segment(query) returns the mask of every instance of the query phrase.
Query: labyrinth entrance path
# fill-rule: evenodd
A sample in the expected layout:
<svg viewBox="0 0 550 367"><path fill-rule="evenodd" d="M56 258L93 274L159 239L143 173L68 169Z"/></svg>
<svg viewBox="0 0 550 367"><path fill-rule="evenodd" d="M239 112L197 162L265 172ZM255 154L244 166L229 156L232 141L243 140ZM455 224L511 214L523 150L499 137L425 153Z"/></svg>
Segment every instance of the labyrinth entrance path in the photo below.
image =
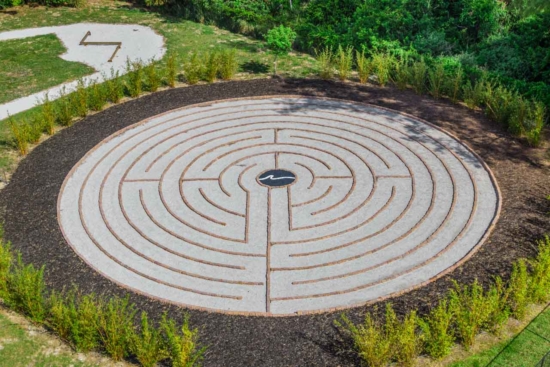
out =
<svg viewBox="0 0 550 367"><path fill-rule="evenodd" d="M185 306L223 312L273 316L325 311L355 306L407 291L437 278L465 260L484 241L499 213L500 199L496 183L486 165L462 143L429 123L390 110L342 101L297 97L273 97L222 101L176 110L136 124L102 141L76 165L65 180L58 202L59 223L69 244L93 268L116 283L149 296Z"/></svg>

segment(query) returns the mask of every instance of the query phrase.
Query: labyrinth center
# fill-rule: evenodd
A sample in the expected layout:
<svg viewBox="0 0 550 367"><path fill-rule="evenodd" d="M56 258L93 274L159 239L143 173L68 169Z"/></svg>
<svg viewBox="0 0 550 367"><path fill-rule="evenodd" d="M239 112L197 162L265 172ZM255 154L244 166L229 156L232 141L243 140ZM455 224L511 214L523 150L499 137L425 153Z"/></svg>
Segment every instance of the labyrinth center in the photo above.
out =
<svg viewBox="0 0 550 367"><path fill-rule="evenodd" d="M222 101L188 107L151 118L112 135L89 152L67 176L58 200L58 220L68 243L93 268L116 283L149 296L185 306L224 312L272 315L286 315L352 307L402 292L429 282L462 262L484 241L498 215L500 199L496 183L486 165L463 144L436 127L412 117L376 107L348 102L300 97L271 97Z"/></svg>

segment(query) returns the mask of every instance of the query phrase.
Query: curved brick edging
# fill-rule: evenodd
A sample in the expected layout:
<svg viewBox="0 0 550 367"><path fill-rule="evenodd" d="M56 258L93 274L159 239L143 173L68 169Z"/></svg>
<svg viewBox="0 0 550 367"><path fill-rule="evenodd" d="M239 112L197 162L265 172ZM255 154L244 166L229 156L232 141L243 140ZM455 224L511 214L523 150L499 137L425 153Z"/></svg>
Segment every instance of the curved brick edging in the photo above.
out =
<svg viewBox="0 0 550 367"><path fill-rule="evenodd" d="M123 294L123 290L96 273L80 260L74 252L69 251L57 224L56 215L57 195L68 172L86 153L106 137L127 126L145 119L182 106L214 100L261 95L300 94L313 94L324 97L337 97L379 105L409 113L442 126L470 145L489 165L500 183L504 200L501 218L492 236L470 260L450 274L460 281L468 281L476 277L485 282L496 274L506 274L509 270L508 264L519 256L528 256L532 250L531 240L550 227L544 216L522 220L528 208L533 208L550 182L547 173L536 167L514 142L471 112L461 108L397 90L303 80L274 81L270 80L227 83L165 91L117 106L90 117L72 127L61 132L39 146L21 163L11 182L0 195L0 200L4 209L6 237L13 241L14 247L22 251L24 260L47 266L46 280L50 286L60 289L72 280L84 291ZM280 318L254 318L190 310L193 323L202 327L202 341L211 346L206 362L207 366L223 366L353 365L357 362L347 354L339 352L338 338L331 323L339 313ZM448 276L392 300L398 312L413 308L424 309L449 287ZM131 299L141 308L157 315L163 310L168 310L171 316L177 317L181 312L176 308L137 294L132 294ZM352 319L359 320L364 311L373 308L363 306L346 311Z"/></svg>

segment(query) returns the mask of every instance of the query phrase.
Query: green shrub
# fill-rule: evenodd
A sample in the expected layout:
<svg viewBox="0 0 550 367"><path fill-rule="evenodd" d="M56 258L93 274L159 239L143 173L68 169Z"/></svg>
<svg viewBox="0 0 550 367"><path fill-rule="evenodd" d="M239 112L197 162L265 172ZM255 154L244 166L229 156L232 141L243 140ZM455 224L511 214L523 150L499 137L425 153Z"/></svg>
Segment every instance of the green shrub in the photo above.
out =
<svg viewBox="0 0 550 367"><path fill-rule="evenodd" d="M101 308L97 299L94 294L80 296L79 294L67 299L67 304L69 309L70 321L70 327L69 342L74 349L79 352L86 352L96 348L99 344L98 321Z"/></svg>
<svg viewBox="0 0 550 367"><path fill-rule="evenodd" d="M45 132L49 135L53 135L56 118L56 112L53 103L49 100L49 96L47 94L41 108L41 117L43 121L43 125L45 128ZM65 89L63 89L61 93L64 94Z"/></svg>
<svg viewBox="0 0 550 367"><path fill-rule="evenodd" d="M61 97L56 101L56 113L57 121L60 125L65 126L71 126L73 121L73 108L70 97L66 96L66 92L64 88L61 93ZM50 136L53 134L53 125Z"/></svg>
<svg viewBox="0 0 550 367"><path fill-rule="evenodd" d="M442 300L438 305L438 306L432 309L429 315L424 318L419 319L418 322L423 334L424 344L424 351L431 357L435 359L439 359L449 354L454 342L454 337L451 329L453 317L452 311L449 306L446 300Z"/></svg>
<svg viewBox="0 0 550 367"><path fill-rule="evenodd" d="M266 45L275 56L274 63L274 74L278 73L277 72L277 63L278 57L288 54L292 49L292 45L296 38L297 34L290 28L283 25L278 26L268 31L266 37Z"/></svg>
<svg viewBox="0 0 550 367"><path fill-rule="evenodd" d="M525 130L525 122L528 118L528 115L530 107L530 102L519 96L513 100L514 101L511 106L510 119L509 117L508 130L513 134L519 136L523 134Z"/></svg>
<svg viewBox="0 0 550 367"><path fill-rule="evenodd" d="M39 142L40 139L45 128L42 120L39 114L34 114L30 120L22 119L22 123L27 124L29 133L28 138L29 143L35 144Z"/></svg>
<svg viewBox="0 0 550 367"><path fill-rule="evenodd" d="M121 78L118 71L115 72L112 68L110 78L106 78L105 85L107 98L114 104L119 103L122 98L124 94L124 86Z"/></svg>
<svg viewBox="0 0 550 367"><path fill-rule="evenodd" d="M98 329L103 346L113 360L118 361L129 355L130 345L130 339L132 335L133 327L133 323L136 312L134 305L129 303L129 297L122 299L115 297L110 299L108 303L104 306L99 314Z"/></svg>
<svg viewBox="0 0 550 367"><path fill-rule="evenodd" d="M403 57L398 59L394 62L392 79L397 86L399 90L404 90L408 87L410 80L410 67L409 62L407 57Z"/></svg>
<svg viewBox="0 0 550 367"><path fill-rule="evenodd" d="M217 51L212 51L205 54L204 61L204 77L207 82L212 83L216 80L219 70L219 55Z"/></svg>
<svg viewBox="0 0 550 367"><path fill-rule="evenodd" d="M388 334L388 328L375 322L369 313L366 313L364 322L359 325L353 324L345 315L341 315L342 323L336 322L338 326L343 328L349 332L353 340L355 348L363 361L370 367L384 367L390 362L392 355L392 341Z"/></svg>
<svg viewBox="0 0 550 367"><path fill-rule="evenodd" d="M85 87L84 80L79 80L77 87L76 92L71 94L72 100L73 110L76 111L76 114L81 117L86 117L88 113L88 93Z"/></svg>
<svg viewBox="0 0 550 367"><path fill-rule="evenodd" d="M392 56L386 53L376 53L372 55L373 71L376 76L379 84L382 88L387 84L390 78L391 69L392 69L393 60Z"/></svg>
<svg viewBox="0 0 550 367"><path fill-rule="evenodd" d="M479 80L473 84L469 81L463 86L462 91L464 101L469 108L474 109L483 105L486 88L485 90L485 80Z"/></svg>
<svg viewBox="0 0 550 367"><path fill-rule="evenodd" d="M446 75L444 67L442 63L438 62L434 67L430 69L428 73L429 89L430 94L436 99L440 98L444 90L444 86Z"/></svg>
<svg viewBox="0 0 550 367"><path fill-rule="evenodd" d="M514 101L518 96L501 85L495 87L491 84L489 84L486 89L485 100L485 112L489 118L507 127L508 125Z"/></svg>
<svg viewBox="0 0 550 367"><path fill-rule="evenodd" d="M510 316L510 309L508 305L508 293L505 288L503 281L500 277L496 277L494 282L486 293L487 303L489 310L489 315L483 327L486 330L496 335L500 335L505 324Z"/></svg>
<svg viewBox="0 0 550 367"><path fill-rule="evenodd" d="M399 321L394 312L390 304L386 304L386 328L388 337L391 342L393 359L401 366L414 366L416 357L419 355L422 349L422 341L417 332L418 317L415 311L410 312L404 317L403 321Z"/></svg>
<svg viewBox="0 0 550 367"><path fill-rule="evenodd" d="M155 92L159 89L161 81L161 79L157 72L158 64L157 62L152 61L149 65L145 67L145 73L147 84L147 89L151 92Z"/></svg>
<svg viewBox="0 0 550 367"><path fill-rule="evenodd" d="M198 83L201 78L202 72L202 64L198 55L196 52L193 52L185 63L184 66L184 73L187 83L191 85Z"/></svg>
<svg viewBox="0 0 550 367"><path fill-rule="evenodd" d="M353 60L353 49L349 46L345 48L339 46L335 59L338 71L338 76L341 81L344 81L348 79L351 72Z"/></svg>
<svg viewBox="0 0 550 367"><path fill-rule="evenodd" d="M463 84L464 72L461 65L458 65L455 69L453 73L448 73L446 78L445 87L445 94L450 98L453 103L457 103L461 96L461 92Z"/></svg>
<svg viewBox="0 0 550 367"><path fill-rule="evenodd" d="M178 71L176 55L172 53L168 56L166 64L166 74L167 82L168 86L173 87L171 88L175 87Z"/></svg>
<svg viewBox="0 0 550 367"><path fill-rule="evenodd" d="M525 134L527 141L530 146L537 147L541 144L542 136L544 127L546 123L546 109L543 103L534 101L531 105L528 111L528 117L525 128Z"/></svg>
<svg viewBox="0 0 550 367"><path fill-rule="evenodd" d="M473 284L469 286L467 285L461 286L456 282L454 282L454 287L449 294L449 306L455 318L454 322L456 327L457 336L467 351L474 343L475 337L486 323L489 318L491 311L489 304L485 296L482 286L475 280Z"/></svg>
<svg viewBox="0 0 550 367"><path fill-rule="evenodd" d="M426 81L428 69L427 65L423 58L419 61L415 62L411 65L410 70L411 75L410 78L414 91L418 94L422 94L426 89Z"/></svg>
<svg viewBox="0 0 550 367"><path fill-rule="evenodd" d="M12 266L13 260L13 254L11 250L11 246L10 243L5 243L0 240L0 298L4 299L7 295L8 285L8 279L10 271Z"/></svg>
<svg viewBox="0 0 550 367"><path fill-rule="evenodd" d="M74 304L75 290L73 290L66 294L56 292L52 292L48 300L48 313L46 321L46 325L62 339L69 343L72 329L72 317L71 310L69 306L70 304Z"/></svg>
<svg viewBox="0 0 550 367"><path fill-rule="evenodd" d="M106 97L104 91L103 85L94 82L89 89L88 93L89 97L88 104L90 109L94 111L101 111L104 107L106 103Z"/></svg>
<svg viewBox="0 0 550 367"><path fill-rule="evenodd" d="M508 288L509 295L508 298L512 316L519 320L523 320L526 315L527 308L529 301L529 277L528 275L526 261L522 259L515 263L514 263L511 276L509 281Z"/></svg>
<svg viewBox="0 0 550 367"><path fill-rule="evenodd" d="M159 331L149 324L147 313L142 312L141 317L141 327L139 332L133 332L131 339L131 351L142 366L147 367L153 367L160 361L168 357L167 351L165 350L162 337Z"/></svg>
<svg viewBox="0 0 550 367"><path fill-rule="evenodd" d="M318 72L320 77L325 80L330 80L333 76L333 65L334 63L333 58L333 54L330 48L326 47L320 51L316 51L316 58L319 66L319 70Z"/></svg>
<svg viewBox="0 0 550 367"><path fill-rule="evenodd" d="M46 314L45 295L45 284L43 279L44 267L37 269L32 265L24 265L20 254L17 255L17 260L13 266L11 272L8 276L8 291L7 302L10 307L28 316L33 321L39 323L43 322Z"/></svg>
<svg viewBox="0 0 550 367"><path fill-rule="evenodd" d="M187 367L198 366L202 360L204 352L206 348L197 349L198 333L198 329L190 329L189 324L189 319L188 314L184 315L182 326L178 328L175 323L174 320L168 319L166 314L164 314L161 321L161 327L164 333L165 341L167 348L173 367Z"/></svg>
<svg viewBox="0 0 550 367"><path fill-rule="evenodd" d="M8 122L11 134L13 138L14 143L18 150L21 155L26 155L28 152L28 146L29 134L27 125L16 121L10 115Z"/></svg>
<svg viewBox="0 0 550 367"><path fill-rule="evenodd" d="M220 52L219 73L222 80L229 80L233 79L236 73L238 68L238 64L236 56L236 49L231 49L229 50L223 50Z"/></svg>
<svg viewBox="0 0 550 367"><path fill-rule="evenodd" d="M529 279L529 288L528 293L531 301L535 303L547 303L550 298L550 237L545 235L544 239L537 242L538 248L538 254L535 259L529 261L531 272Z"/></svg>
<svg viewBox="0 0 550 367"><path fill-rule="evenodd" d="M127 82L126 86L127 86L128 93L131 97L136 98L142 94L143 86L143 64L140 60L132 63L127 59L127 67L126 65L127 73Z"/></svg>
<svg viewBox="0 0 550 367"><path fill-rule="evenodd" d="M359 79L360 83L365 84L368 80L372 72L372 64L370 59L365 56L365 52L364 51L360 53L359 51L356 51L356 62Z"/></svg>

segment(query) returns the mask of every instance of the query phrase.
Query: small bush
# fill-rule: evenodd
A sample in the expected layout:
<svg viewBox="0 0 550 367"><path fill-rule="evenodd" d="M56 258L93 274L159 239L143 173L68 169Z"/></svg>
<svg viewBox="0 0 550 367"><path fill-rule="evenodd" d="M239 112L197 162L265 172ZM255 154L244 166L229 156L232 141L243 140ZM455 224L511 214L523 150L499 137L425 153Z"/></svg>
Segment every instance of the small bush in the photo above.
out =
<svg viewBox="0 0 550 367"><path fill-rule="evenodd" d="M351 72L353 60L353 51L352 47L348 46L349 47L344 48L340 45L337 52L335 59L338 70L338 76L341 81L344 81L348 79Z"/></svg>
<svg viewBox="0 0 550 367"><path fill-rule="evenodd" d="M449 306L455 318L455 324L458 337L467 351L474 343L475 337L486 323L489 318L491 310L485 296L484 291L480 284L475 280L473 284L469 286L467 285L461 286L456 282L454 282L454 287L449 294Z"/></svg>
<svg viewBox="0 0 550 367"><path fill-rule="evenodd" d="M199 365L203 357L204 352L206 348L197 349L198 333L198 329L190 329L189 324L189 316L185 314L182 325L179 329L173 320L167 318L166 314L164 314L161 323L161 327L164 333L165 340L172 363L172 367L190 367Z"/></svg>
<svg viewBox="0 0 550 367"><path fill-rule="evenodd" d="M539 146L542 140L543 129L546 123L546 110L545 105L541 102L532 102L530 108L528 112L528 117L525 129L525 134L527 141L530 146L537 147Z"/></svg>
<svg viewBox="0 0 550 367"><path fill-rule="evenodd" d="M508 125L514 101L517 95L500 85L495 87L491 84L489 84L486 89L485 100L485 112L489 118L507 127Z"/></svg>
<svg viewBox="0 0 550 367"><path fill-rule="evenodd" d="M81 117L86 117L88 113L88 93L85 87L84 81L80 80L78 83L76 92L71 94L72 100L73 110L76 111L76 114Z"/></svg>
<svg viewBox="0 0 550 367"><path fill-rule="evenodd" d="M464 74L464 70L463 72L462 66L459 65L454 71L453 73L447 75L445 85L445 92L450 99L453 103L457 103L461 96L461 92L463 84Z"/></svg>
<svg viewBox="0 0 550 367"><path fill-rule="evenodd" d="M96 111L101 111L104 107L106 103L106 97L104 93L104 89L102 85L94 82L89 89L89 99L88 104L91 110Z"/></svg>
<svg viewBox="0 0 550 367"><path fill-rule="evenodd" d="M45 299L45 284L43 279L44 267L37 269L32 265L24 265L19 254L11 272L8 277L8 293L7 302L10 307L26 315L33 321L39 323L43 322L46 314Z"/></svg>
<svg viewBox="0 0 550 367"><path fill-rule="evenodd" d="M73 290L66 295L53 291L48 300L48 314L47 316L46 325L62 339L68 342L70 341L72 324L70 304L74 304L75 291Z"/></svg>
<svg viewBox="0 0 550 367"><path fill-rule="evenodd" d="M145 67L145 74L146 78L147 88L150 92L155 92L159 89L161 81L161 79L157 72L158 64L157 62L152 61L149 65Z"/></svg>
<svg viewBox="0 0 550 367"><path fill-rule="evenodd" d="M106 351L114 361L120 361L129 354L130 348L130 340L133 329L133 322L136 312L134 307L129 301L128 297L121 299L116 297L110 299L100 313L99 318L99 336Z"/></svg>
<svg viewBox="0 0 550 367"><path fill-rule="evenodd" d="M508 304L508 293L505 288L503 281L500 277L496 277L494 282L486 294L487 302L489 313L488 317L483 327L486 330L496 335L500 335L504 326L510 315L510 310Z"/></svg>
<svg viewBox="0 0 550 367"><path fill-rule="evenodd" d="M397 86L399 90L404 90L408 87L409 83L410 75L410 70L409 62L407 57L402 57L394 62L392 79Z"/></svg>
<svg viewBox="0 0 550 367"><path fill-rule="evenodd" d="M509 300L512 316L518 320L522 320L525 318L529 301L529 279L526 262L525 260L520 260L513 265L512 273L508 284Z"/></svg>
<svg viewBox="0 0 550 367"><path fill-rule="evenodd" d="M21 155L26 155L28 152L28 144L29 136L28 128L27 124L23 124L16 121L10 116L8 122L10 130L14 140L14 143L18 150Z"/></svg>
<svg viewBox="0 0 550 367"><path fill-rule="evenodd" d="M444 67L442 63L438 63L428 72L429 90L430 94L436 99L440 98L444 90L444 86L446 75Z"/></svg>
<svg viewBox="0 0 550 367"><path fill-rule="evenodd" d="M387 84L390 78L391 68L392 68L393 60L392 56L386 53L375 53L372 58L373 67L374 73L376 76L379 84L382 88Z"/></svg>
<svg viewBox="0 0 550 367"><path fill-rule="evenodd" d="M213 51L205 54L204 61L204 77L207 82L212 83L216 80L219 70L219 55L217 51Z"/></svg>
<svg viewBox="0 0 550 367"><path fill-rule="evenodd" d="M508 129L511 133L518 136L523 134L525 130L525 122L528 118L529 110L530 106L530 102L521 97L517 96L511 106L510 119L509 117Z"/></svg>
<svg viewBox="0 0 550 367"><path fill-rule="evenodd" d="M219 56L220 60L219 64L220 70L219 68L219 73L222 80L230 80L234 78L238 68L238 64L236 56L236 50L233 49L229 50L224 50L220 52Z"/></svg>
<svg viewBox="0 0 550 367"><path fill-rule="evenodd" d="M74 349L78 352L86 352L96 348L99 344L98 324L99 314L101 308L95 295L91 294L82 296L76 295L68 300L68 304L71 327L70 326L69 342Z"/></svg>
<svg viewBox="0 0 550 367"><path fill-rule="evenodd" d="M292 49L292 45L296 39L297 35L292 29L283 25L278 26L268 31L266 37L266 44L270 51L275 55L274 64L274 74L277 74L277 62L279 57L288 54Z"/></svg>
<svg viewBox="0 0 550 367"><path fill-rule="evenodd" d="M124 86L121 78L118 71L115 72L114 69L111 69L111 74L110 78L104 78L106 79L105 83L106 93L107 98L114 104L119 103L122 98L124 94Z"/></svg>
<svg viewBox="0 0 550 367"><path fill-rule="evenodd" d="M356 51L356 62L359 79L360 83L365 84L368 80L372 72L372 64L370 59L366 57L364 51L360 53L359 51Z"/></svg>
<svg viewBox="0 0 550 367"><path fill-rule="evenodd" d="M10 271L12 266L13 260L13 254L11 250L11 245L9 243L0 242L0 298L5 298L7 294L8 286L8 279Z"/></svg>
<svg viewBox="0 0 550 367"><path fill-rule="evenodd" d="M168 56L166 64L166 73L167 83L171 88L175 87L178 71L176 55L172 53Z"/></svg>
<svg viewBox="0 0 550 367"><path fill-rule="evenodd" d="M545 235L544 239L537 242L538 246L538 254L535 259L528 262L532 271L529 280L529 288L528 293L532 302L537 303L548 303L550 296L550 237Z"/></svg>
<svg viewBox="0 0 550 367"><path fill-rule="evenodd" d="M473 84L470 80L463 86L462 91L464 101L469 108L474 109L481 106L484 102L485 90L485 80L479 80Z"/></svg>
<svg viewBox="0 0 550 367"><path fill-rule="evenodd" d="M430 313L427 317L418 320L418 322L423 334L424 342L424 350L429 356L435 359L439 359L449 354L454 342L454 338L451 327L453 318L452 312L446 300L442 300Z"/></svg>
<svg viewBox="0 0 550 367"><path fill-rule="evenodd" d="M40 139L45 128L42 120L39 114L34 114L29 121L24 119L23 118L22 123L27 124L29 133L28 138L29 143L35 144L39 142Z"/></svg>
<svg viewBox="0 0 550 367"><path fill-rule="evenodd" d="M153 367L160 361L168 357L168 355L165 349L161 334L156 328L150 326L146 312L142 312L141 317L141 328L139 332L133 332L131 339L131 351L143 367Z"/></svg>
<svg viewBox="0 0 550 367"><path fill-rule="evenodd" d="M127 61L127 89L130 97L136 98L142 94L143 86L143 62L139 61L131 63L128 59Z"/></svg>
<svg viewBox="0 0 550 367"><path fill-rule="evenodd" d="M185 78L187 83L191 85L198 83L201 78L202 72L202 64L200 59L197 53L193 52L185 63L184 66L184 72Z"/></svg>
<svg viewBox="0 0 550 367"><path fill-rule="evenodd" d="M61 97L56 101L56 109L57 121L60 125L65 126L71 126L73 119L73 112L72 105L70 97L66 96L66 92L64 88L61 93ZM52 128L52 135L53 133L53 126Z"/></svg>
<svg viewBox="0 0 550 367"><path fill-rule="evenodd" d="M427 65L423 58L421 60L413 63L410 68L410 74L411 74L410 78L414 91L418 94L422 94L426 89L426 81L428 69Z"/></svg>
<svg viewBox="0 0 550 367"><path fill-rule="evenodd" d="M358 326L353 324L344 314L341 318L343 323L335 323L349 332L353 340L359 355L366 364L370 367L384 367L390 362L392 355L392 341L388 336L387 328L378 324L374 321L369 313L366 313L364 322Z"/></svg>
<svg viewBox="0 0 550 367"><path fill-rule="evenodd" d="M43 125L45 128L45 132L49 135L53 135L54 131L54 127L56 118L56 112L54 108L53 104L49 99L47 94L41 108L41 117L43 121ZM64 94L64 88L61 93Z"/></svg>
<svg viewBox="0 0 550 367"><path fill-rule="evenodd" d="M319 68L318 72L320 77L325 80L330 80L333 76L333 64L334 64L332 51L329 47L325 47L322 51L316 51L316 58L318 62Z"/></svg>
<svg viewBox="0 0 550 367"><path fill-rule="evenodd" d="M422 341L417 332L418 319L415 311L408 313L402 321L398 320L390 304L386 304L386 328L388 337L391 342L393 359L401 366L413 366L416 358L420 353L422 349Z"/></svg>

